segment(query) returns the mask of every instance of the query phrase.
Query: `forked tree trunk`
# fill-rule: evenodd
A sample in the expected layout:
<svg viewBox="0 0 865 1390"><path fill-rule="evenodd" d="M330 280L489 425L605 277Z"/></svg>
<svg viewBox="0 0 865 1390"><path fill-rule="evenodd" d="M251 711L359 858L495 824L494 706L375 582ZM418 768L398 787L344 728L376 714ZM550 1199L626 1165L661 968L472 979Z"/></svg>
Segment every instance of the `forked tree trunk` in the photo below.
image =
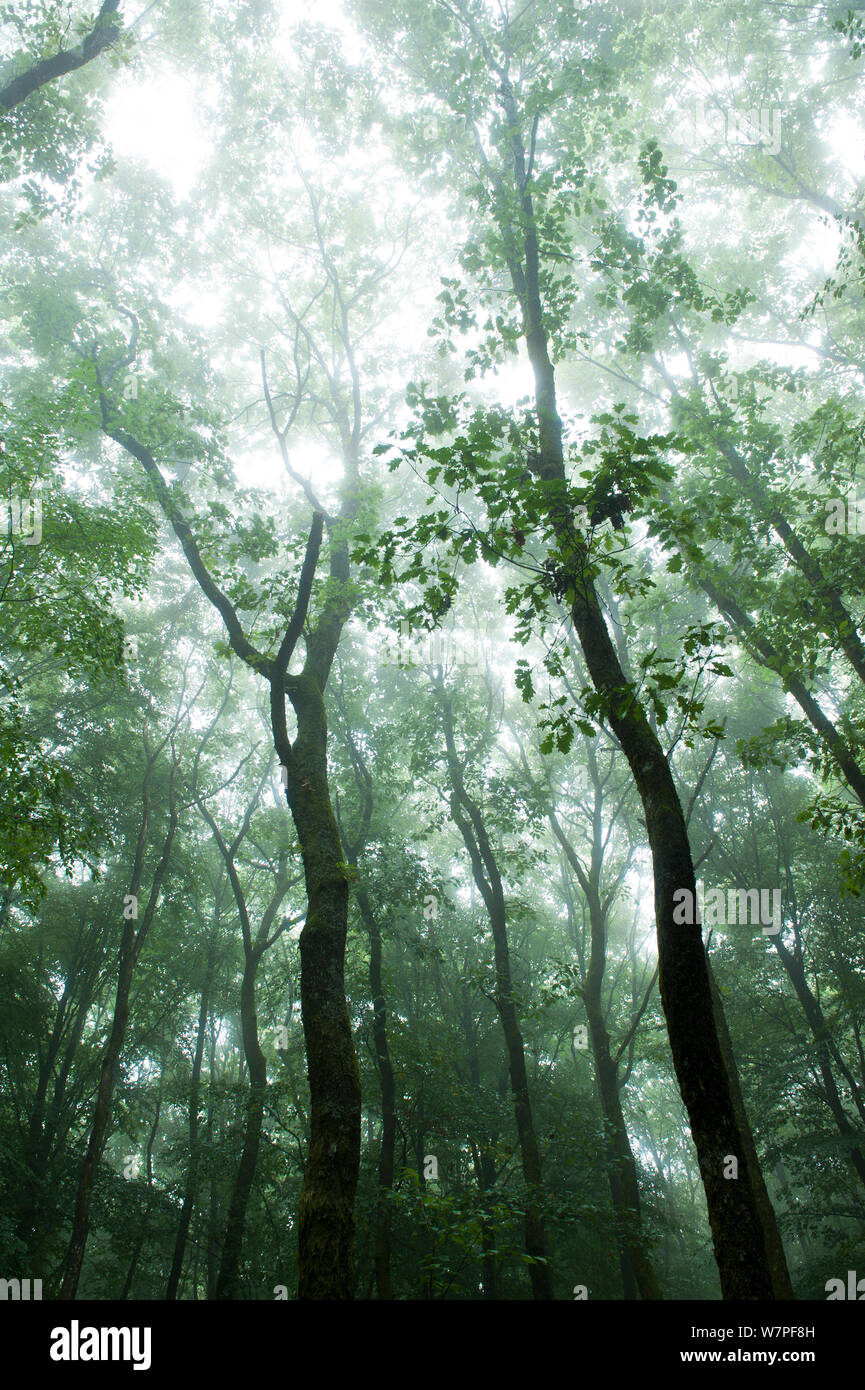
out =
<svg viewBox="0 0 865 1390"><path fill-rule="evenodd" d="M341 1300L354 1298L354 1204L360 1164L361 1097L360 1078L345 995L344 964L348 920L349 880L329 790L327 763L327 724L323 694L343 628L351 612L349 556L345 536L332 539L330 562L331 586L314 628L304 632L323 533L324 513L315 511L299 580L296 604L275 657L270 659L255 649L244 631L236 610L206 566L190 526L175 502L151 451L116 423L116 414L103 392L100 396L104 431L140 462L177 537L200 588L222 618L234 653L269 684L273 745L282 768L288 805L298 834L306 884L307 916L300 938L302 1015L310 1092L310 1143L298 1209L299 1299ZM339 526L349 524L356 511L356 461L353 457ZM288 675L288 667L300 636L305 635L306 658L300 675ZM286 696L291 702L298 725L294 743L288 738Z"/></svg>

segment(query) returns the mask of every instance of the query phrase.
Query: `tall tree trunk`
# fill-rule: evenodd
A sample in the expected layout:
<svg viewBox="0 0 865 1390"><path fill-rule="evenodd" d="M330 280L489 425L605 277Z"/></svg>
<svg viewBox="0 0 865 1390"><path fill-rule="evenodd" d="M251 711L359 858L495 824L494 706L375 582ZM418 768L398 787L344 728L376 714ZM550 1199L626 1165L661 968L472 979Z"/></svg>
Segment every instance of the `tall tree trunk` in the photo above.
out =
<svg viewBox="0 0 865 1390"><path fill-rule="evenodd" d="M46 1179L52 1152L53 1130L51 1120L57 1098L65 1088L64 1068L70 1064L70 1043L76 1051L91 999L96 968L95 930L79 926L76 942L46 1051L40 1057L36 1092L28 1124L25 1145L25 1162L30 1175L23 1186L17 1219L16 1238L26 1246L30 1256L34 1256L39 1234L45 1226L47 1210L52 1204L50 1194L46 1192ZM54 1083L52 1106L48 1104L49 1086ZM94 948L87 951L85 943L90 936ZM65 1056L58 1069L58 1060L65 1047Z"/></svg>
<svg viewBox="0 0 865 1390"><path fill-rule="evenodd" d="M221 1222L219 1194L217 1188L217 1177L211 1164L209 1175L207 1225L205 1297L207 1301L215 1301L217 1280L219 1271ZM209 1152L213 1153L214 1117L215 1037L213 1020L210 1027L208 1105L205 1132L205 1147Z"/></svg>
<svg viewBox="0 0 865 1390"><path fill-rule="evenodd" d="M484 900L493 936L496 979L495 1001L504 1035L523 1174L527 1189L527 1196L524 1226L526 1254L530 1257L529 1274L534 1299L554 1299L548 1259L545 1224L540 1205L542 1174L540 1153L535 1132L526 1070L524 1046L513 992L503 884L480 809L465 787L462 768L455 747L450 697L442 696L442 704L448 766L452 789L451 808L470 858L474 880Z"/></svg>
<svg viewBox="0 0 865 1390"><path fill-rule="evenodd" d="M135 919L125 920L119 953L119 966L112 1026L103 1058L89 1141L79 1178L72 1229L59 1296L60 1300L73 1300L76 1296L89 1230L92 1193L96 1172L106 1142L117 1072L128 1026L130 991L136 964L154 918L163 882L166 875L178 819L174 790L177 762L172 762L169 785L169 822L160 858L155 870L150 893L142 922L136 929ZM143 792L143 812L129 892L137 899L140 889L149 818L149 783L154 760L149 754Z"/></svg>
<svg viewBox="0 0 865 1390"><path fill-rule="evenodd" d="M54 1186L45 1184L52 1156L60 1150L70 1127L71 1118L64 1118L67 1085L76 1058L80 1056L79 1049L87 1020L99 962L94 960L91 965L77 1005L75 1016L59 1068L54 1080L54 1088L34 1157L34 1171L45 1198L36 1213L28 1248L31 1263L43 1262L42 1243L56 1229L58 1198Z"/></svg>
<svg viewBox="0 0 865 1390"><path fill-rule="evenodd" d="M146 1241L152 1214L155 1192L153 1177L153 1150L161 1114L161 1081L153 1120L149 1133L146 1154L147 1197L144 1210L140 1222L135 1244L119 1299L124 1302L130 1295L138 1265Z"/></svg>
<svg viewBox="0 0 865 1390"><path fill-rule="evenodd" d="M200 1160L199 1129L199 1101L201 1077L209 1011L209 1000L215 962L215 938L211 936L204 982L201 993L190 1087L188 1128L190 1154L183 1199L165 1297L167 1301L177 1300L192 1216L197 1198Z"/></svg>
<svg viewBox="0 0 865 1390"><path fill-rule="evenodd" d="M484 1300L495 1301L498 1297L498 1269L493 1251L495 1247L495 1238L489 1210L489 1195L493 1188L496 1176L495 1163L492 1152L491 1136L485 1133L478 1142L473 1140L471 1147L473 1164L481 1202L482 1289ZM463 1028L470 1081L475 1088L480 1088L480 1065L476 1033L468 988L464 987L462 1005Z"/></svg>
<svg viewBox="0 0 865 1390"><path fill-rule="evenodd" d="M614 1213L624 1299L659 1300L663 1296L653 1265L646 1251L642 1220L638 1175L622 1108L617 1061L613 1056L602 1000L607 954L607 921L610 900L601 902L600 879L603 861L604 836L601 815L602 807L597 781L592 828L590 864L584 868L553 811L549 810L549 821L571 867L577 876L588 906L591 937L588 968L583 983L583 999L587 1015L596 1081L605 1127L605 1139L608 1147L607 1170ZM636 1029L639 1013L631 1027Z"/></svg>
<svg viewBox="0 0 865 1390"><path fill-rule="evenodd" d="M300 842L308 904L306 920L300 936L301 1004L310 1091L310 1141L298 1212L299 1266L298 1299L346 1300L354 1298L354 1204L360 1160L361 1116L360 1078L345 995L344 966L348 918L349 884L344 853L330 798L327 775L327 728L323 691L336 643L321 648L309 637L307 668L286 684L298 723L293 747L286 734L284 697L273 680L271 706L275 748L286 773L286 793Z"/></svg>
<svg viewBox="0 0 865 1390"><path fill-rule="evenodd" d="M327 763L327 724L323 694L341 635L352 608L349 593L350 564L345 533L331 536L330 575L332 582L314 628L304 631L323 533L324 513L315 511L299 580L296 604L275 657L269 660L250 643L233 604L208 571L191 529L171 495L152 453L128 432L115 426L116 414L103 393L99 393L104 431L141 463L201 589L223 620L232 650L269 685L273 742L283 773L287 801L298 834L306 884L307 918L300 937L302 1014L310 1091L310 1143L298 1209L299 1299L345 1300L354 1298L354 1204L360 1164L361 1091L359 1073L345 994L344 964L348 919L349 881L329 790ZM356 417L347 464L347 483L339 524L344 529L355 515L357 506L356 452L360 425ZM305 635L306 659L300 675L288 675L288 667L300 636ZM295 741L288 739L286 695L291 702L298 723Z"/></svg>
<svg viewBox="0 0 865 1390"><path fill-rule="evenodd" d="M301 843L308 897L308 915L300 938L302 1014L310 1090L310 1142L299 1206L299 1299L352 1299L354 1295L353 1249L354 1202L359 1170L361 1105L359 1072L344 989L344 965L348 909L348 884L339 837L326 789L323 736L317 751L307 745L300 749L300 733L294 746L301 772L294 787L297 802L304 805L294 817ZM315 693L321 708L320 726L324 728L323 700Z"/></svg>
<svg viewBox="0 0 865 1390"><path fill-rule="evenodd" d="M380 1084L382 1124L378 1171L378 1197L376 1211L374 1257L377 1300L392 1300L391 1259L392 1197L396 1130L395 1091L393 1069L390 1057L387 1032L387 1014L382 972L382 942L380 929L366 889L360 886L357 891L357 901L369 935L370 949L369 978L373 1012L373 1039Z"/></svg>
<svg viewBox="0 0 865 1390"><path fill-rule="evenodd" d="M846 1156L861 1182L865 1185L865 1157L862 1146L862 1138L851 1124L841 1099L832 1066L832 1053L835 1049L822 1010L807 981L801 954L791 952L777 936L772 938L776 951L791 982L801 1005L814 1040L814 1047L827 1105L845 1144ZM854 1099L859 1101L854 1085Z"/></svg>
<svg viewBox="0 0 865 1390"><path fill-rule="evenodd" d="M755 1199L755 1189L766 1190L754 1157L753 1142L745 1113L735 1104L732 1080L722 1052L699 923L680 925L674 921L674 895L683 889L696 901L695 875L684 817L668 762L659 741L620 668L591 581L584 575L575 578L576 595L571 611L592 682L605 701L608 721L628 759L642 803L653 861L660 991L679 1088L689 1117L701 1173L724 1297L748 1299L789 1298L793 1296L785 1263L776 1257L780 1242L771 1206ZM724 1177L729 1157L736 1157L742 1180ZM572 542L572 533L559 535L563 548Z"/></svg>
<svg viewBox="0 0 865 1390"><path fill-rule="evenodd" d="M240 1297L240 1268L247 1209L257 1166L267 1088L266 1060L259 1043L255 997L255 981L262 952L254 952L246 959L241 990L241 1023L244 1051L250 1078L250 1094L247 1102L242 1150L232 1190L216 1292L217 1300L233 1300Z"/></svg>
<svg viewBox="0 0 865 1390"><path fill-rule="evenodd" d="M353 833L349 834L340 817L338 822L345 860L358 880L356 894L360 913L369 937L369 979L373 1018L373 1038L381 1095L381 1135L378 1170L378 1189L374 1226L374 1275L377 1298L381 1301L393 1300L391 1272L392 1238L392 1200L396 1130L395 1084L388 1039L386 1002L382 968L382 939L378 919L363 879L360 863L369 838L374 808L374 783L362 750L354 740L342 694L337 691L337 702L341 716L341 732L354 773L359 797L359 812Z"/></svg>
<svg viewBox="0 0 865 1390"><path fill-rule="evenodd" d="M683 811L663 748L618 660L593 583L587 548L562 497L565 482L562 421L557 407L555 373L550 357L540 286L540 255L526 152L514 93L505 69L498 68L499 91L512 145L513 183L521 213L518 223L510 222L503 189L496 210L514 290L521 309L523 333L534 379L539 449L533 472L550 487L549 513L563 565L570 611L592 684L602 699L604 715L628 760L641 799L653 861L660 992L677 1078L695 1142L724 1299L785 1299L794 1297L785 1264L775 1258L780 1242L770 1203L755 1200L755 1189L765 1186L758 1167L754 1173L753 1144L745 1115L737 1109L720 1042L700 924L680 925L674 921L674 895L685 889L696 902L695 874ZM723 1176L729 1155L737 1158L741 1176L737 1181Z"/></svg>
<svg viewBox="0 0 865 1390"><path fill-rule="evenodd" d="M482 1292L485 1301L496 1301L498 1297L498 1271L494 1253L495 1243L495 1236L489 1212L489 1195L495 1180L495 1167L491 1156L476 1145L472 1145L472 1159L482 1207L481 1220L482 1278Z"/></svg>
<svg viewBox="0 0 865 1390"><path fill-rule="evenodd" d="M663 1297L653 1266L645 1248L637 1170L622 1109L617 1066L613 1057L601 999L603 965L598 972L593 958L587 976L584 993L595 1071L609 1151L608 1171L616 1224L625 1298L659 1299ZM592 955L595 951L596 927L593 921Z"/></svg>
<svg viewBox="0 0 865 1390"><path fill-rule="evenodd" d="M198 798L199 809L210 827L225 865L240 920L244 955L244 969L241 987L241 1027L243 1051L250 1077L250 1094L246 1108L241 1154L233 1185L216 1294L217 1299L236 1299L240 1297L240 1268L247 1209L257 1166L267 1088L266 1061L259 1042L255 993L257 974L262 958L288 925L286 918L272 933L272 927L290 885L287 873L288 853L283 850L275 877L274 889L264 910L254 938L245 895L236 864L236 855L249 830L261 791L262 780L245 813L240 827L230 844L226 842L213 816L202 799Z"/></svg>

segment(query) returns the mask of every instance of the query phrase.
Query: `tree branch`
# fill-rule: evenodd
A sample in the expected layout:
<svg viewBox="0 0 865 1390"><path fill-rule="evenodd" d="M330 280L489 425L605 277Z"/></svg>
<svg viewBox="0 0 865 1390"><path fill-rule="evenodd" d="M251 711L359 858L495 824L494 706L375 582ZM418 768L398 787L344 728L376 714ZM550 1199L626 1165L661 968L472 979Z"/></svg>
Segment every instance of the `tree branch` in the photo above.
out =
<svg viewBox="0 0 865 1390"><path fill-rule="evenodd" d="M57 53L34 64L28 70L14 78L0 90L0 110L8 111L21 103L33 92L51 81L85 65L114 43L122 34L122 24L117 12L120 0L104 0L92 29L78 45L68 50Z"/></svg>
<svg viewBox="0 0 865 1390"><path fill-rule="evenodd" d="M196 540L189 525L184 519L151 452L130 434L121 428L108 426L108 404L102 395L103 431L140 463L149 477L161 509L172 527L196 579L202 591L223 619L231 648L249 667L262 674L268 674L269 662L247 639L234 606L213 578L203 560Z"/></svg>

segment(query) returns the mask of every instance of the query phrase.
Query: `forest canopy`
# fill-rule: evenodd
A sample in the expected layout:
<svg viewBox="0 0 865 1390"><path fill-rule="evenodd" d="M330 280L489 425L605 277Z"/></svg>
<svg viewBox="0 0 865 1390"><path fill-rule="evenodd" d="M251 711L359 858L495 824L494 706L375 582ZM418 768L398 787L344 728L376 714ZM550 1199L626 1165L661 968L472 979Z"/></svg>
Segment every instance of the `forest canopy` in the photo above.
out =
<svg viewBox="0 0 865 1390"><path fill-rule="evenodd" d="M738 5L729 0L154 0L26 0L0 7L0 1049L0 1276L51 1300L829 1300L865 1297L865 632L861 575L865 564L865 8L826 0Z"/></svg>

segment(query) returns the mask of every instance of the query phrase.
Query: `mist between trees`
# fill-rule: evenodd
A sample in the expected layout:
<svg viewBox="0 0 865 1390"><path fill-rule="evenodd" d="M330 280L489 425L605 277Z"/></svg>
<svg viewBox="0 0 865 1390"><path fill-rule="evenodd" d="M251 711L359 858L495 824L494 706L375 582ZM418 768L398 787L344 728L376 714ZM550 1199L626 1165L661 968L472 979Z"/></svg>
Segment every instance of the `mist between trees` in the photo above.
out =
<svg viewBox="0 0 865 1390"><path fill-rule="evenodd" d="M0 1282L7 1298L206 1300L828 1299L847 1289L865 1224L865 946L865 645L862 628L863 367L865 27L848 6L470 0L105 4L96 12L76 2L7 7L0 16L2 409L0 577Z"/></svg>

